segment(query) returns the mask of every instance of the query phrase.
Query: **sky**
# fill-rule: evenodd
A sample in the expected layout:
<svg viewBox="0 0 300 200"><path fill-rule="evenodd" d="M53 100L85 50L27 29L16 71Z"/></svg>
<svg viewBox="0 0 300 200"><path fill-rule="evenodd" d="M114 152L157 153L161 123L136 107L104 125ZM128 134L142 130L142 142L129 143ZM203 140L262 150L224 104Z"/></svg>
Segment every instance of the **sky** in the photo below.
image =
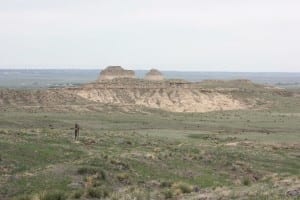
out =
<svg viewBox="0 0 300 200"><path fill-rule="evenodd" d="M103 68L109 65L120 65L129 69L142 69L157 68L163 70L194 71L288 72L300 72L300 0L295 0L0 0L0 68L82 68Z"/></svg>

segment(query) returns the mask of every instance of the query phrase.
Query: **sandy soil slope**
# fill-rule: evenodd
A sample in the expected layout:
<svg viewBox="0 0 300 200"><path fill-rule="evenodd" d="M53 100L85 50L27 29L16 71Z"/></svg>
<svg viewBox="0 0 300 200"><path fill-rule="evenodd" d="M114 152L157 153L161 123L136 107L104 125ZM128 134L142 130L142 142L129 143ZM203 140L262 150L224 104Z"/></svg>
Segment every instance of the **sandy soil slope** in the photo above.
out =
<svg viewBox="0 0 300 200"><path fill-rule="evenodd" d="M227 82L197 83L193 83L177 80L169 81L148 81L136 79L121 79L119 80L111 80L96 82L84 85L80 87L72 88L66 88L42 90L16 90L4 89L0 90L0 105L2 108L8 106L38 106L52 108L50 107L68 106L74 108L79 105L101 105L106 106L111 105L125 108L134 106L159 109L175 112L205 112L223 110L247 109L255 107L259 104L263 104L264 99L259 97L261 93L276 93L276 95L281 95L273 88L269 89L262 86L252 84L251 82L239 82L233 81Z"/></svg>
<svg viewBox="0 0 300 200"><path fill-rule="evenodd" d="M219 110L224 110L245 109L250 106L240 101L235 99L230 95L223 94L218 92L202 92L196 89L150 89L146 90L140 89L126 89L128 90L120 89L90 89L88 90L80 90L76 93L81 97L93 101L107 104L130 105L139 105L151 108L155 108L162 109L167 111L180 112L203 112Z"/></svg>

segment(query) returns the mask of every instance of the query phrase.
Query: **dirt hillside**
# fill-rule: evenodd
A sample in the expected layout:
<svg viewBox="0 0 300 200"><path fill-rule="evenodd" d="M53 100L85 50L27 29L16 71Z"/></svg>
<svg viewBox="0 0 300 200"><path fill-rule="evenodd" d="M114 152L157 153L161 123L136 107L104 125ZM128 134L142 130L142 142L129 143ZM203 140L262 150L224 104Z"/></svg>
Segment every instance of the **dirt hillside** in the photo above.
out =
<svg viewBox="0 0 300 200"><path fill-rule="evenodd" d="M241 80L221 82L219 81L206 81L198 83L192 83L180 80L152 81L137 79L127 79L116 79L99 81L74 88L51 89L45 90L16 90L4 89L0 90L0 107L4 108L8 106L22 107L29 106L35 106L46 107L60 110L60 106L65 106L83 108L83 106L88 107L93 110L92 105L102 105L103 107L112 106L122 107L123 109L135 107L142 107L160 109L173 112L205 112L223 110L249 109L266 103L263 98L258 97L264 93L276 93L276 95L286 94L282 90L271 88L266 88L261 85L256 85L250 82Z"/></svg>
<svg viewBox="0 0 300 200"><path fill-rule="evenodd" d="M122 106L131 105L135 105L144 106L150 108L156 108L168 111L177 112L206 112L220 110L225 110L246 109L251 108L256 105L256 100L252 97L237 98L235 94L239 92L247 93L244 88L206 88L200 83L192 83L180 80L169 80L158 82L136 79L113 79L115 80L105 81L88 84L80 88L74 89L72 93L90 101L105 104L124 105ZM248 83L249 85L253 85L252 83Z"/></svg>

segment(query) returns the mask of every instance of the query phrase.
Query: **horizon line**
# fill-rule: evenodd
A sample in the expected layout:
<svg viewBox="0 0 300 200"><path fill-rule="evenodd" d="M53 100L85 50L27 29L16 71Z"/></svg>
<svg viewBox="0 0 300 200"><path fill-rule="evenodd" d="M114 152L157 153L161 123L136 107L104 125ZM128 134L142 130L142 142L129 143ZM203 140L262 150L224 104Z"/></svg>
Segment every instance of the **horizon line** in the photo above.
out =
<svg viewBox="0 0 300 200"><path fill-rule="evenodd" d="M157 69L163 72L213 72L232 73L300 73L300 71L236 71L228 70L230 71L218 70L187 70L161 70L157 68L154 69ZM14 69L6 68L1 68L0 66L0 70L12 70L10 71L17 70L102 70L106 68L99 68L101 69L93 68L37 68L12 68ZM149 71L150 69L150 68L148 69L132 69L130 70L139 71Z"/></svg>

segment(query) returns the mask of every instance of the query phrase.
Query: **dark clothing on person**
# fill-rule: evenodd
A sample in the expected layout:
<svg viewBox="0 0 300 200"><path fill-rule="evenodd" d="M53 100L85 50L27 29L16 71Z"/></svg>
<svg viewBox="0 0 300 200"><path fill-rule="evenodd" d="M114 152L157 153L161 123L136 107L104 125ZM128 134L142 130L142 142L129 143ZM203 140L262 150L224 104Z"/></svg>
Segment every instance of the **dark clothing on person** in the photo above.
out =
<svg viewBox="0 0 300 200"><path fill-rule="evenodd" d="M79 136L79 130L80 128L78 124L76 122L75 127L75 140L77 140Z"/></svg>

